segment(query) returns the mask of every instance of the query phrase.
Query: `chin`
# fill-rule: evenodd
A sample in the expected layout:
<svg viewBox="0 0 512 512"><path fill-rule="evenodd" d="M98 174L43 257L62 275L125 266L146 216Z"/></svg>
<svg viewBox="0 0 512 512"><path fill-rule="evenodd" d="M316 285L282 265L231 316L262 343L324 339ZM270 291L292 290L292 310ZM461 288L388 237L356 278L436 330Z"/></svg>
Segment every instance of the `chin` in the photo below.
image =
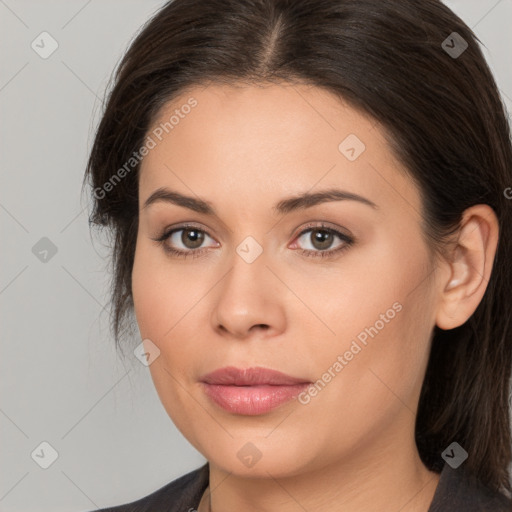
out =
<svg viewBox="0 0 512 512"><path fill-rule="evenodd" d="M240 477L263 478L269 478L269 475L276 478L290 477L310 470L315 457L313 453L306 453L304 449L304 440L297 438L295 443L289 435L286 442L280 439L261 436L240 436L232 438L228 437L222 441L218 439L209 439L202 447L202 454L208 461L226 472Z"/></svg>

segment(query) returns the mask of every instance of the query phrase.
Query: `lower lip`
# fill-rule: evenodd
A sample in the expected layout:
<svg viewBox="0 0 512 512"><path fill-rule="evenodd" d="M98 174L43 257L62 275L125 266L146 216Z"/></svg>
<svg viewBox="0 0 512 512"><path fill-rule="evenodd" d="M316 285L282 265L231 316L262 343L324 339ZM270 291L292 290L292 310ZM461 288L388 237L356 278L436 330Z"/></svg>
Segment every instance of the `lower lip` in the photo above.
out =
<svg viewBox="0 0 512 512"><path fill-rule="evenodd" d="M203 383L205 392L214 402L222 408L232 413L244 415L258 415L266 413L294 399L300 392L307 388L309 384L285 385L268 385L246 386L223 385L209 384Z"/></svg>

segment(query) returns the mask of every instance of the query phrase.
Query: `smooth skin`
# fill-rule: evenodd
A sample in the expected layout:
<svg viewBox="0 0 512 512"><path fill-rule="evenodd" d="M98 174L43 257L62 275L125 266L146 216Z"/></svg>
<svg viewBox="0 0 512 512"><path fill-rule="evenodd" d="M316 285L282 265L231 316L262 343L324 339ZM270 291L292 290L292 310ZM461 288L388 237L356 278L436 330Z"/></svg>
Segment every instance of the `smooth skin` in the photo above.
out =
<svg viewBox="0 0 512 512"><path fill-rule="evenodd" d="M284 83L261 86L230 86L219 84L193 88L167 104L154 126L164 122L192 96L198 104L158 142L142 161L139 188L139 222L132 280L135 312L142 339L149 339L161 352L149 368L163 406L180 431L210 462L210 483L198 510L215 512L260 511L427 512L440 477L421 463L414 438L414 423L434 326L449 330L465 323L480 303L489 280L498 239L498 220L489 205L476 205L466 211L447 258L434 257L420 227L421 198L418 189L392 154L379 124L321 88ZM306 405L295 399L261 416L236 415L220 408L205 395L199 378L223 366L271 368L315 383L350 347L359 334L376 323L396 302L403 306ZM335 200L280 215L271 208L283 199L332 188L343 189L372 201L376 208L355 200ZM217 215L208 215L162 200L143 207L149 196L160 186L210 203ZM338 147L351 133L364 143L366 149L351 162ZM236 248L251 236L263 251L251 264L241 257ZM262 457L249 468L236 454L249 442L257 448ZM167 230L190 222L205 235L201 244L194 229L174 232L163 244L153 240ZM335 234L320 243L321 222L355 239L350 246ZM198 257L179 258L164 251L166 246L183 251L203 250ZM344 246L344 250L323 258L317 254Z"/></svg>

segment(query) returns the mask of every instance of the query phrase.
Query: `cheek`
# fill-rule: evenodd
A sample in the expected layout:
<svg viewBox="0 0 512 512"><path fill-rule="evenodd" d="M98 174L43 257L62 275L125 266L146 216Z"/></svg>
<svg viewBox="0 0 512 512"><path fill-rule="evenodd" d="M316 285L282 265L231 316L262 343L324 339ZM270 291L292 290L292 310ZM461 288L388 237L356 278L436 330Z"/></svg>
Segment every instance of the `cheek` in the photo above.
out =
<svg viewBox="0 0 512 512"><path fill-rule="evenodd" d="M408 247L395 238L386 243L382 240L343 260L343 265L331 273L331 279L322 286L316 285L316 292L309 298L312 304L324 305L316 311L334 333L324 336L325 342L309 353L315 362L318 379L338 361L338 356L343 356L342 369L337 365L335 384L329 386L333 393L326 393L326 399L334 406L341 401L353 410L373 404L377 407L396 399L395 393L405 401L411 400L421 385L424 368L428 358L429 338L432 327L432 298L426 277L429 273L428 260L421 241L412 235L407 237ZM322 298L317 290L323 290Z"/></svg>
<svg viewBox="0 0 512 512"><path fill-rule="evenodd" d="M362 333L360 337L364 343L364 331L377 323L377 331L382 332L389 331L388 326L401 316L397 310L409 299L408 294L424 273L423 265L421 259L408 259L393 243L375 240L371 244L352 252L322 273L302 272L300 289L307 291L304 300L319 317L323 319L331 331L330 337L341 341L351 339Z"/></svg>
<svg viewBox="0 0 512 512"><path fill-rule="evenodd" d="M186 291L178 272L172 268L160 253L161 249L152 246L144 240L137 243L132 274L132 290L135 314L142 337L152 339L158 346L158 340L162 339L176 321L176 313L183 307Z"/></svg>
<svg viewBox="0 0 512 512"><path fill-rule="evenodd" d="M197 330L199 309L197 305L206 292L197 276L192 281L181 265L169 262L163 250L143 242L137 246L132 274L132 289L135 315L142 339L150 339L160 350L160 357L150 367L156 383L164 380L168 386L169 375L166 375L163 365L174 374L186 379L189 370L194 368L193 361L198 352L193 339ZM155 379L157 371L163 374Z"/></svg>
<svg viewBox="0 0 512 512"><path fill-rule="evenodd" d="M188 387L190 378L189 371L193 367L194 349L184 335L183 328L186 324L186 313L191 307L192 297L186 297L186 284L182 273L173 269L155 247L142 243L137 246L132 274L132 291L136 318L142 339L149 339L160 349L160 354L149 367L152 379L161 401L170 417L180 430L184 428L187 418L197 414L194 403L184 392L182 386Z"/></svg>
<svg viewBox="0 0 512 512"><path fill-rule="evenodd" d="M161 259L155 257L158 250L143 242L138 242L135 252L135 258L132 273L132 288L134 311L142 338L149 338L158 346L165 333L172 327L174 319L170 312L175 311L179 300L179 285L167 269L163 268Z"/></svg>

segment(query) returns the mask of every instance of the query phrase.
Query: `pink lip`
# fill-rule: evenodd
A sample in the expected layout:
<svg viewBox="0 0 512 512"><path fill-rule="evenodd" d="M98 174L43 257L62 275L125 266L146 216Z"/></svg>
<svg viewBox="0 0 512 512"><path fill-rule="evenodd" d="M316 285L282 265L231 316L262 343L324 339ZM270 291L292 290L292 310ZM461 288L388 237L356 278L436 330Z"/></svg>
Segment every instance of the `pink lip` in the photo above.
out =
<svg viewBox="0 0 512 512"><path fill-rule="evenodd" d="M201 378L205 392L217 405L230 412L243 415L257 415L266 413L293 399L311 383L304 379L295 378L277 371L259 367L244 369L240 369L233 367L227 367L212 372Z"/></svg>

